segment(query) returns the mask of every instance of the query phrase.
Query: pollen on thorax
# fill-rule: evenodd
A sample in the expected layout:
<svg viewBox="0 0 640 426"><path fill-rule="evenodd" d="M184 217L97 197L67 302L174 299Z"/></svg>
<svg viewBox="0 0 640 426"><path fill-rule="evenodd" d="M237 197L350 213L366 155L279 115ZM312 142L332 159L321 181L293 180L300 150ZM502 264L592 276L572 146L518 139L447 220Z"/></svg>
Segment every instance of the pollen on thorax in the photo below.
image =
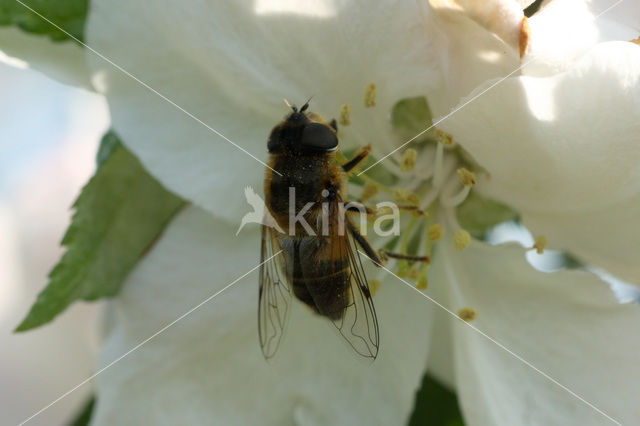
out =
<svg viewBox="0 0 640 426"><path fill-rule="evenodd" d="M546 237L542 235L537 237L532 248L536 249L537 254L543 254L543 253L546 248L548 242Z"/></svg>
<svg viewBox="0 0 640 426"><path fill-rule="evenodd" d="M471 238L470 233L463 229L460 229L454 233L454 244L456 249L458 250L462 250L469 246L471 242Z"/></svg>
<svg viewBox="0 0 640 426"><path fill-rule="evenodd" d="M458 311L458 314L459 318L466 322L469 322L477 318L477 313L474 309L470 308L463 308Z"/></svg>
<svg viewBox="0 0 640 426"><path fill-rule="evenodd" d="M376 106L377 88L377 86L373 83L371 83L366 86L365 90L364 99L364 106L368 108Z"/></svg>
<svg viewBox="0 0 640 426"><path fill-rule="evenodd" d="M350 118L351 112L351 105L349 104L342 104L340 108L340 116L339 123L344 126L347 126L351 124Z"/></svg>

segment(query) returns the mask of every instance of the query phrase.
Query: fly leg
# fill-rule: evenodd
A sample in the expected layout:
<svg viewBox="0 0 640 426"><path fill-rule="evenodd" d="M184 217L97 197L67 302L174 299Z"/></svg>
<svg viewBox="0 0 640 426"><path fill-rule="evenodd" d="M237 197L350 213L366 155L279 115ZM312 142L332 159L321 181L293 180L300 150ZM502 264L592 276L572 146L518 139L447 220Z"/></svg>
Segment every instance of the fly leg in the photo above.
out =
<svg viewBox="0 0 640 426"><path fill-rule="evenodd" d="M342 165L343 170L346 174L350 172L360 164L367 158L371 151L371 146L372 145L368 144L357 152L353 158Z"/></svg>
<svg viewBox="0 0 640 426"><path fill-rule="evenodd" d="M379 250L378 252L383 261L389 260L387 258L392 258L402 260L406 260L410 262L423 262L429 264L430 262L430 256L421 256L407 255L393 252L385 250Z"/></svg>
<svg viewBox="0 0 640 426"><path fill-rule="evenodd" d="M369 242L351 222L352 221L347 221L347 226L349 231L355 240L369 258L373 261L376 266L380 267L390 258L392 258L414 262L419 262L430 263L430 256L420 256L406 255L385 250L380 250L376 251Z"/></svg>
<svg viewBox="0 0 640 426"><path fill-rule="evenodd" d="M350 232L354 239L363 250L368 257L373 261L376 266L380 267L383 263L383 261L380 257L375 249L371 245L369 242L351 222L352 221L347 220L346 223L347 223L348 231Z"/></svg>
<svg viewBox="0 0 640 426"><path fill-rule="evenodd" d="M348 201L345 205L345 210L348 212L357 212L364 213L368 215L375 215L380 213L380 210L374 207L367 206L360 202L354 201ZM418 206L412 205L400 205L396 204L396 207L400 210L406 211L410 211L419 216L423 216L425 214Z"/></svg>

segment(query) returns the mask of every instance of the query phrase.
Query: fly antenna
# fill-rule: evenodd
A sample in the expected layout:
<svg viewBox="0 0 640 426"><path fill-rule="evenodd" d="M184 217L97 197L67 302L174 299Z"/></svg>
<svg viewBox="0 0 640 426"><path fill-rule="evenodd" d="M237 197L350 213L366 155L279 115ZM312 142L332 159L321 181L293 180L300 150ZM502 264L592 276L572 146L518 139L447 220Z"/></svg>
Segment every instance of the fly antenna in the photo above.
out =
<svg viewBox="0 0 640 426"><path fill-rule="evenodd" d="M286 98L283 98L284 103L291 109L294 111L292 112L298 112L297 107L289 102Z"/></svg>
<svg viewBox="0 0 640 426"><path fill-rule="evenodd" d="M305 103L302 107L301 106L300 112L303 112L307 110L309 106L309 103L313 97L312 95Z"/></svg>

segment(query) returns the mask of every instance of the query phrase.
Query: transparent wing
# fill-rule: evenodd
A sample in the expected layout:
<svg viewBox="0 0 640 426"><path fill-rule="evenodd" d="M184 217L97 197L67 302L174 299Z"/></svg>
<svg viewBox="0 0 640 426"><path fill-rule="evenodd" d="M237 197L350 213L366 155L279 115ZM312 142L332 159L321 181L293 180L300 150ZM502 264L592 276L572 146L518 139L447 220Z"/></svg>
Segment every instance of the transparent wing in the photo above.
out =
<svg viewBox="0 0 640 426"><path fill-rule="evenodd" d="M376 359L379 347L379 327L370 289L357 248L356 243L347 229L343 236L331 239L331 244L335 245L340 257L348 259L349 269L349 302L345 308L343 314L340 318L332 321L340 333L358 354L367 358Z"/></svg>
<svg viewBox="0 0 640 426"><path fill-rule="evenodd" d="M261 261L259 286L258 321L259 342L264 356L267 360L274 356L281 342L287 324L291 306L291 292L288 280L285 274L285 257L283 253L278 253L280 249L273 230L263 225L262 230Z"/></svg>

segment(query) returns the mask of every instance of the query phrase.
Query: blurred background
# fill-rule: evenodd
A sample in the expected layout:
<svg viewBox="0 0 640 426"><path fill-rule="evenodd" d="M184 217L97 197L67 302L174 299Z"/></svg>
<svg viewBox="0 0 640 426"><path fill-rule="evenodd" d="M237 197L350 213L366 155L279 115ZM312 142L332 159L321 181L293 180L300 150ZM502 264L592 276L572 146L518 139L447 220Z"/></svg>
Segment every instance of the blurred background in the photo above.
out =
<svg viewBox="0 0 640 426"><path fill-rule="evenodd" d="M0 61L0 411L3 424L18 424L41 409L91 375L98 344L98 306L81 302L73 304L66 312L49 325L23 333L14 334L13 330L26 314L38 293L47 284L47 275L63 253L59 244L68 225L72 212L71 207L81 188L94 172L98 143L110 123L104 98L90 92L60 84L16 62L9 64ZM66 424L87 399L91 389L89 384L77 390L34 419L32 425Z"/></svg>

